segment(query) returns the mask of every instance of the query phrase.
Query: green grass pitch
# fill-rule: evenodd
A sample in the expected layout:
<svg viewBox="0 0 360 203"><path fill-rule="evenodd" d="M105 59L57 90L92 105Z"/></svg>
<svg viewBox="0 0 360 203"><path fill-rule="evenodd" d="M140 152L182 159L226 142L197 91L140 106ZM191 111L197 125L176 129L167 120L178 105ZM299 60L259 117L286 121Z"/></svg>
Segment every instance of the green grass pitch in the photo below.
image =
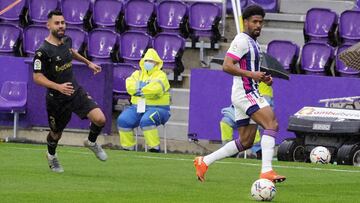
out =
<svg viewBox="0 0 360 203"><path fill-rule="evenodd" d="M0 143L0 202L4 203L9 202L119 202L196 202L255 202L250 195L251 184L258 178L261 162L256 160L228 158L211 165L208 171L205 184L198 182L195 176L192 160L195 156L178 154L157 154L138 152L130 152L114 150L106 150L110 158L105 162L98 161L92 153L85 148L61 146L58 149L58 155L65 172L61 174L52 173L48 168L45 156L46 145L39 145ZM309 203L329 202L340 203L347 202L351 203L360 202L360 167L332 165L317 165L306 163L291 163L273 161L274 167L278 173L285 175L288 179L283 183L276 184L277 192L273 202L294 202Z"/></svg>

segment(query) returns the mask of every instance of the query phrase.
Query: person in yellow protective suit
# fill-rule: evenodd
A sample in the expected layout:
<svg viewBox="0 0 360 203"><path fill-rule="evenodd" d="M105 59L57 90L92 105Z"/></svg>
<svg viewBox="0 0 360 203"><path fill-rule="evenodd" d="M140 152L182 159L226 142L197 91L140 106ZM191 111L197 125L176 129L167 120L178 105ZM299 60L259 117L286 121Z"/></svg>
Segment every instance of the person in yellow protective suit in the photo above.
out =
<svg viewBox="0 0 360 203"><path fill-rule="evenodd" d="M156 51L153 49L148 49L144 56L139 62L140 70L135 71L131 76L126 79L126 87L127 91L131 96L131 105L120 114L117 120L117 124L120 137L120 143L123 148L129 150L134 150L136 143L134 136L134 128L140 126L144 134L145 141L151 152L160 152L160 138L159 138L157 126L165 124L170 117L170 95L169 91L170 85L166 74L161 70L163 63Z"/></svg>
<svg viewBox="0 0 360 203"><path fill-rule="evenodd" d="M228 142L233 140L233 129L237 129L237 126L235 120L235 115L234 108L232 105L230 106L222 109L221 112L224 115L220 122L221 138L223 144L225 144ZM261 95L265 98L272 108L273 106L273 92L272 87L265 84L265 83L261 82L260 84L259 82L259 91ZM259 128L256 133L256 137L255 138L253 147L251 149L253 154L254 152L259 160L260 158L261 160L261 153L260 140L261 140Z"/></svg>

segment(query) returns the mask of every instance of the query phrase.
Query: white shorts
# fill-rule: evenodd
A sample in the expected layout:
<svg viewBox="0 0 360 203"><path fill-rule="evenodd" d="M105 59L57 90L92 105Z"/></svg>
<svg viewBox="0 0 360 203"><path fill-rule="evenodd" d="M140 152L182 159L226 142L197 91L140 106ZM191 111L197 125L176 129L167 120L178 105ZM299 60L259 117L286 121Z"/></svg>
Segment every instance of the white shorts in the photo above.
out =
<svg viewBox="0 0 360 203"><path fill-rule="evenodd" d="M251 124L257 124L249 117L258 110L267 106L270 106L266 99L257 92L259 91L254 91L247 94L232 99L232 101L235 111L235 119L238 127L243 126L245 126Z"/></svg>

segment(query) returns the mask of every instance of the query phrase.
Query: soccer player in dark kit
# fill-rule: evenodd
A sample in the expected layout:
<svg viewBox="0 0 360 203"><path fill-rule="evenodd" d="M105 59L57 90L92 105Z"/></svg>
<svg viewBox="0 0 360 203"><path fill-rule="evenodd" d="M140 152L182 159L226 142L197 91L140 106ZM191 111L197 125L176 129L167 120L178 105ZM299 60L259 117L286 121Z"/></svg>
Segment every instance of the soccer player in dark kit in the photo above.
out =
<svg viewBox="0 0 360 203"><path fill-rule="evenodd" d="M58 160L56 153L56 148L64 129L70 120L72 112L76 113L81 119L88 118L91 122L89 136L84 142L84 146L93 151L99 160L104 161L107 159L107 155L103 149L96 142L97 137L105 124L106 119L102 111L88 94L77 82L73 74L72 67L72 60L73 58L86 64L95 74L101 72L101 67L93 63L80 55L76 50L72 49L72 42L71 38L65 35L66 25L63 15L59 10L53 10L48 15L48 19L47 26L49 30L49 34L35 54L33 62L33 78L36 83L47 88L46 101L46 106L50 131L47 137L47 142L48 150L47 157L49 166L52 171L60 173L64 171Z"/></svg>

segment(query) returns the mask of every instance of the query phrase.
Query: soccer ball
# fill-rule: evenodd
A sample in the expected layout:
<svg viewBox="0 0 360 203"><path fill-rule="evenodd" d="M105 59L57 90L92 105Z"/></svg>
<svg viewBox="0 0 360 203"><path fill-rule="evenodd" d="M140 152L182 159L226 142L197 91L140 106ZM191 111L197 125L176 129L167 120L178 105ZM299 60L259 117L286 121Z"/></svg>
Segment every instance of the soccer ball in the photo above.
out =
<svg viewBox="0 0 360 203"><path fill-rule="evenodd" d="M254 199L260 201L270 201L274 198L276 193L276 189L274 183L271 181L267 179L257 179L252 185L251 190L251 194Z"/></svg>
<svg viewBox="0 0 360 203"><path fill-rule="evenodd" d="M312 163L316 163L325 164L329 163L331 159L331 154L327 148L322 146L318 146L313 149L310 154L310 159Z"/></svg>

